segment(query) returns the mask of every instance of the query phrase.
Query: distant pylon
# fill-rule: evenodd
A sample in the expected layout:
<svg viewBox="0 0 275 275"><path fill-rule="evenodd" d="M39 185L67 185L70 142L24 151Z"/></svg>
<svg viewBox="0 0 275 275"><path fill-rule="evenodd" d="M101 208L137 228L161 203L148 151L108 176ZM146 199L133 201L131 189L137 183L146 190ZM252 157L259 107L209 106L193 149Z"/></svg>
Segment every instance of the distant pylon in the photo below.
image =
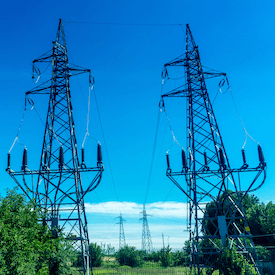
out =
<svg viewBox="0 0 275 275"><path fill-rule="evenodd" d="M143 217L139 219L143 221L142 232L142 250L146 251L148 253L152 251L152 242L149 227L148 223L147 216L153 216L147 214L145 208L145 204L143 204L143 211L139 213L142 213Z"/></svg>
<svg viewBox="0 0 275 275"><path fill-rule="evenodd" d="M124 248L126 244L124 231L123 222L125 221L127 221L122 218L122 216L121 212L119 217L116 217L120 220L118 221L120 222L116 223L120 225L119 238L119 249L123 248L123 246Z"/></svg>

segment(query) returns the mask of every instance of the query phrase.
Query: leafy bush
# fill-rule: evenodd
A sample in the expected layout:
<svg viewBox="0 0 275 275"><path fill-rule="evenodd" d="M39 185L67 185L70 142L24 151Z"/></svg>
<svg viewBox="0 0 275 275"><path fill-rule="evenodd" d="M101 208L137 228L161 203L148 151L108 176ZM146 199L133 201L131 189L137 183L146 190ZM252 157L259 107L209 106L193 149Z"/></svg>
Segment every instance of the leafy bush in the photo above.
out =
<svg viewBox="0 0 275 275"><path fill-rule="evenodd" d="M122 248L115 254L115 256L120 265L126 265L132 267L138 267L142 265L142 261L139 251L134 247L126 246Z"/></svg>
<svg viewBox="0 0 275 275"><path fill-rule="evenodd" d="M252 265L251 265L244 259L242 255L238 254L235 249L230 249L226 248L222 250L221 254L217 257L215 261L213 261L214 266L215 267L211 269L211 271L218 270L221 275L236 275L243 274L256 275L257 273ZM209 274L211 274L210 271Z"/></svg>

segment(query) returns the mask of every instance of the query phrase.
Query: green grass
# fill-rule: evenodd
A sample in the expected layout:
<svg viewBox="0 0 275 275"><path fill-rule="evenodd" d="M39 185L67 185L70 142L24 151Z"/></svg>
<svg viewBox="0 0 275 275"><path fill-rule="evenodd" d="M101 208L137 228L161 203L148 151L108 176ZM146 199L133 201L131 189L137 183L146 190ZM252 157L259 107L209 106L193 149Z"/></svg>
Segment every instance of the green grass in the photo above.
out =
<svg viewBox="0 0 275 275"><path fill-rule="evenodd" d="M165 268L161 267L158 263L152 263L152 265L145 264L143 267L132 268L128 266L112 267L103 267L93 268L93 274L96 275L191 275L189 267L171 267ZM215 271L212 275L219 275L219 271ZM206 273L203 274L206 275Z"/></svg>
<svg viewBox="0 0 275 275"><path fill-rule="evenodd" d="M156 274L161 275L187 275L188 273L187 268L183 267L160 268L143 268L145 267L137 268L123 267L120 267L116 268L93 268L93 274L96 275L111 275L109 274L116 275L122 275L126 274L133 275L152 275Z"/></svg>

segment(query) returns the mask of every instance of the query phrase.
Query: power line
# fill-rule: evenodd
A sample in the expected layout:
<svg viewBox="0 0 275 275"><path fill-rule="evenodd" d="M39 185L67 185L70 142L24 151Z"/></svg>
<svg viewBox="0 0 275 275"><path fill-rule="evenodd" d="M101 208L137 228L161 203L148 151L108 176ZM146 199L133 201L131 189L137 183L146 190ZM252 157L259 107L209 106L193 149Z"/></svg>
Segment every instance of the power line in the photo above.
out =
<svg viewBox="0 0 275 275"><path fill-rule="evenodd" d="M155 155L157 140L159 127L160 117L160 111L158 111L157 122L155 133L153 149L151 161L149 173L149 175L148 179L146 192L145 197L145 204L146 204L148 196L150 184L151 182L152 173L154 160L155 159Z"/></svg>
<svg viewBox="0 0 275 275"><path fill-rule="evenodd" d="M104 143L105 144L105 148L107 157L107 159L109 166L111 177L115 194L117 202L118 200L119 202L117 192L116 190L114 178L111 166L111 164L107 147L107 145L104 132L101 118L99 110L99 108L96 95L95 89L93 89L94 93L94 96L97 110L100 124L101 129Z"/></svg>
<svg viewBox="0 0 275 275"><path fill-rule="evenodd" d="M124 23L106 22L92 22L74 21L62 21L68 24L72 24L70 23L77 24L83 24L100 25L111 25L128 26L181 26L185 24L177 23L142 23Z"/></svg>

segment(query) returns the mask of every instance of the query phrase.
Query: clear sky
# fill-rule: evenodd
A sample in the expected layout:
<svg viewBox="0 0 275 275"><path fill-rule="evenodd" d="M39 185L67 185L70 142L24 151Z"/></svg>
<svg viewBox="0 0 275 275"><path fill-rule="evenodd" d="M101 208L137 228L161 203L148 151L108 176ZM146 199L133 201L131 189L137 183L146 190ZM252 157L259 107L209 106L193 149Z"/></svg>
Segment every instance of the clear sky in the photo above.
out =
<svg viewBox="0 0 275 275"><path fill-rule="evenodd" d="M51 1L4 2L0 12L1 57L0 76L1 107L0 112L1 133L0 138L1 194L5 194L5 188L13 188L15 184L5 171L6 165L6 155L12 145L22 118L25 92L35 87L32 79L31 61L51 49L60 17L64 22L70 62L91 69L96 82L95 88L105 139L102 133L94 97L92 95L89 131L91 136L102 143L105 169L102 181L98 188L86 197L90 238L92 242L110 243L118 248L118 217L121 212L126 222L124 227L127 244L140 248L142 225L139 220L147 190L158 114L161 89L161 73L164 64L183 53L185 41L185 23L189 25L199 49L202 65L227 73L238 111L249 134L262 145L268 167L268 175L265 185L255 193L263 202L274 201L275 160L274 129L274 113L275 7L274 1L197 1L155 1L104 1ZM165 155L173 141L165 115L161 113L151 180L147 195L147 212L154 217L148 217L154 247L160 248L162 232L173 248L181 248L187 236L185 225L186 198L165 176L166 168ZM213 106L232 167L241 167L241 151L245 136L230 94L219 94ZM39 117L45 120L48 101L46 96L32 96L38 114L33 110L26 113L19 135L19 141L28 147L30 169L38 169L44 127ZM72 101L79 148L85 135L88 103L88 76L72 79ZM168 113L173 130L179 142L185 147L185 101L175 99L171 103ZM258 163L256 143L250 140L246 144L248 163L254 166ZM20 169L23 146L17 143L12 150L12 169ZM219 79L209 81L209 93L212 101L217 93ZM96 142L89 138L85 145L95 157ZM50 74L49 69L42 77L43 81L47 80ZM181 150L175 145L171 149L177 154ZM179 157L170 160L176 165L180 161Z"/></svg>

